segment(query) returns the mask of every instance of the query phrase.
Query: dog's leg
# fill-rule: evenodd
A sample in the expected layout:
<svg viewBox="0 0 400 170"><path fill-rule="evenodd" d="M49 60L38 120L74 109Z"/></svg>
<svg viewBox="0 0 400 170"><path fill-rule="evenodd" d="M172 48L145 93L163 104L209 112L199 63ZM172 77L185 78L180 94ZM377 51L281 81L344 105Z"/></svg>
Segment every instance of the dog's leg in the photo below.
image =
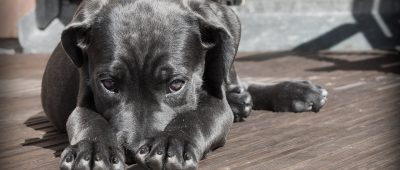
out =
<svg viewBox="0 0 400 170"><path fill-rule="evenodd" d="M139 163L143 166L153 170L164 169L196 169L199 162L207 152L224 144L225 137L233 121L233 115L226 100L207 96L207 94L203 94L203 97L200 98L198 110L179 114L166 128L163 132L145 141L144 145L141 146L136 156Z"/></svg>
<svg viewBox="0 0 400 170"><path fill-rule="evenodd" d="M117 143L116 137L107 121L100 115L88 109L81 107L77 107L70 115L67 122L67 131L71 145L64 150L61 156L60 169L66 170L73 169L125 169L124 153Z"/></svg>
<svg viewBox="0 0 400 170"><path fill-rule="evenodd" d="M312 111L317 112L326 103L327 91L318 86L308 82L284 82L273 85L248 85L245 83L241 83L236 73L233 64L229 71L229 81L226 82L226 96L235 118L235 122L241 121L248 116L252 109L260 109L276 111L284 111L297 112ZM235 35L237 44L237 46L240 38L240 27L232 26L230 32L237 33L231 35ZM231 22L235 23L235 17L230 17L232 18ZM229 24L234 26L235 24Z"/></svg>
<svg viewBox="0 0 400 170"><path fill-rule="evenodd" d="M71 61L65 53L60 44L56 48L51 56L48 61L43 77L42 81L41 98L43 108L45 113L47 117L58 130L62 132L66 132L66 123L69 116L76 106L78 93L79 89L79 72L75 65Z"/></svg>
<svg viewBox="0 0 400 170"><path fill-rule="evenodd" d="M230 82L229 83L226 87L226 97L234 115L234 122L240 122L244 120L244 118L248 117L251 111L253 106L253 102L250 93L248 92L246 87L240 81L236 73L234 66L232 66L229 73L229 78Z"/></svg>
<svg viewBox="0 0 400 170"><path fill-rule="evenodd" d="M328 92L324 89L319 86L312 83L308 81L286 81L275 84L250 84L247 89L251 95L254 104L253 109L258 110L269 110L277 112L306 112L310 111L317 112L326 104Z"/></svg>
<svg viewBox="0 0 400 170"><path fill-rule="evenodd" d="M252 109L257 110L268 110L278 112L304 112L311 111L318 112L323 107L327 100L328 91L308 81L289 81L271 84L250 84L245 82L241 82L236 73L233 65L230 72L230 83L226 88L227 99L235 117L234 122L242 121L248 116Z"/></svg>

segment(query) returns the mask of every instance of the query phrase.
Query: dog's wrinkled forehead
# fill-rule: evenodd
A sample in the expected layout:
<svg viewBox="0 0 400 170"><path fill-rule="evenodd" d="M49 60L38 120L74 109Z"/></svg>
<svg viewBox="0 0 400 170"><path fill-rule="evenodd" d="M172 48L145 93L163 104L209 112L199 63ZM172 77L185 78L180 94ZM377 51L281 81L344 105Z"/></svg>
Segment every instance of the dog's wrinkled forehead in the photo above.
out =
<svg viewBox="0 0 400 170"><path fill-rule="evenodd" d="M108 7L102 15L98 24L94 27L93 34L95 34L93 40L98 49L110 57L122 57L130 59L134 59L136 63L144 63L151 58L163 56L167 56L171 60L187 58L197 53L200 48L199 31L196 32L194 19L190 17L189 13L180 4L160 1L152 4L152 0L139 0L132 3L122 4L118 4Z"/></svg>

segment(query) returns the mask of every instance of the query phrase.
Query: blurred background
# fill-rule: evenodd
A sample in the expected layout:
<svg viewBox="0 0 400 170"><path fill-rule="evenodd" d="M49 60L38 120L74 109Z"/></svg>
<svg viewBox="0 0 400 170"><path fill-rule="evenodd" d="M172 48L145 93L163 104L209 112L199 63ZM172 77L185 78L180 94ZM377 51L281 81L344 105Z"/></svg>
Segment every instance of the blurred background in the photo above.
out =
<svg viewBox="0 0 400 170"><path fill-rule="evenodd" d="M287 51L308 52L326 51L343 52L354 52L380 50L400 51L400 1L396 0L246 0L218 0L229 5L236 11L242 22L242 40L239 50L243 52L283 52ZM59 41L60 33L69 22L77 5L82 0L1 0L0 5L0 41L0 53L50 53Z"/></svg>

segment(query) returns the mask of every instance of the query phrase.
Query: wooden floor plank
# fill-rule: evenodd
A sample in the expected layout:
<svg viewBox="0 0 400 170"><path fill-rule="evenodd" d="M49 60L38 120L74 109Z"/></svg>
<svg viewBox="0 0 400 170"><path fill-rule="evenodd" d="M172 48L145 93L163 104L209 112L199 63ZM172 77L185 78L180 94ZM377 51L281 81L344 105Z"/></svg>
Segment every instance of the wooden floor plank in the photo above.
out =
<svg viewBox="0 0 400 170"><path fill-rule="evenodd" d="M318 114L310 113L275 113L267 111L253 111L250 117L244 122L234 124L229 133L226 145L209 154L207 158L200 163L200 169L261 169L291 169L400 169L400 97L400 58L397 54L379 53L356 53L342 54L324 53L312 55L290 54L283 56L274 56L267 53L243 54L238 56L235 63L236 69L243 79L247 81L270 82L288 80L310 80L328 89L329 93L328 103ZM59 159L58 155L68 143L66 135L60 133L50 124L42 110L40 102L40 89L41 79L48 55L40 55L30 56L19 55L15 56L0 56L4 60L0 64L0 84L3 88L0 93L0 169L57 169Z"/></svg>

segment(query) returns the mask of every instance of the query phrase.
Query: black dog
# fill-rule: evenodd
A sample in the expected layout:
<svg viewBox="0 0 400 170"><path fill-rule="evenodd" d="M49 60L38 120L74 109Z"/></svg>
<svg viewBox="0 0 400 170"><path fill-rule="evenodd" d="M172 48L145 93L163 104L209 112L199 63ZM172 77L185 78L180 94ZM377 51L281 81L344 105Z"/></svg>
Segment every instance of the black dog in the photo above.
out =
<svg viewBox="0 0 400 170"><path fill-rule="evenodd" d="M284 82L273 85L245 85L240 83L232 63L236 54L240 36L240 24L236 15L228 7L212 1L202 0L85 0L79 7L72 21L63 32L60 45L56 48L49 61L43 78L42 99L44 110L51 122L62 131L67 131L71 145L65 149L61 156L60 169L124 169L126 164L137 163L145 168L154 169L196 169L199 162L207 152L223 145L231 124L235 121L240 121L248 116L252 108L291 112L318 111L325 104L327 91L308 82Z"/></svg>

